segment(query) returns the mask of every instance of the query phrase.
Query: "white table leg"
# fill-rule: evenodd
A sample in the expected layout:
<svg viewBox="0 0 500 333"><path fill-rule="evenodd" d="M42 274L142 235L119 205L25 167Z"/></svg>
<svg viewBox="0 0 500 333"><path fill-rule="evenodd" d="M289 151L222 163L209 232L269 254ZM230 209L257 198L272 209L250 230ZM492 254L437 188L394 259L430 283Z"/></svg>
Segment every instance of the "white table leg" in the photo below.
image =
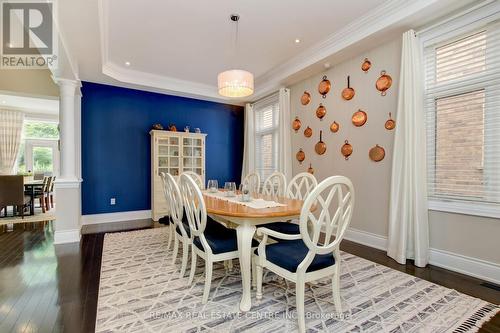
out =
<svg viewBox="0 0 500 333"><path fill-rule="evenodd" d="M240 311L249 311L251 307L251 279L252 275L251 270L251 264L252 252L251 245L252 241L256 228L255 226L248 223L241 223L237 228L237 236L239 257L242 280L242 288L243 292L242 297L240 304Z"/></svg>

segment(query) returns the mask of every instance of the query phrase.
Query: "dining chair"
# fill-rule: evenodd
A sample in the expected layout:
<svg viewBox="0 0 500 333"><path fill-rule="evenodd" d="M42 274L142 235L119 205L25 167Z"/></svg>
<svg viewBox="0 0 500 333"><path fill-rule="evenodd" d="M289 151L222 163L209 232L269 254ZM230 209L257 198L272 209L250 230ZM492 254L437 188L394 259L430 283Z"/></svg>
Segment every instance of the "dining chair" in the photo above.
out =
<svg viewBox="0 0 500 333"><path fill-rule="evenodd" d="M262 299L262 289L263 267L296 284L296 305L299 328L299 332L305 332L304 304L305 288L305 283L314 281L328 277L332 277L332 286L333 298L336 312L340 315L342 311L340 293L340 267L341 261L339 247L351 220L354 203L354 191L352 183L348 178L341 176L332 176L321 182L307 197L301 210L300 219L300 235L290 235L281 233L265 228L258 228L257 233L262 238L254 258L256 265L257 286L256 299ZM287 241L267 245L267 241L269 236Z"/></svg>
<svg viewBox="0 0 500 333"><path fill-rule="evenodd" d="M307 172L302 172L293 177L287 187L286 193L286 197L292 199L304 200L317 185L318 184L316 178L311 174ZM299 234L300 232L299 225L290 221L284 222L275 222L263 225L263 227L279 232L287 234Z"/></svg>
<svg viewBox="0 0 500 333"><path fill-rule="evenodd" d="M45 213L47 209L46 200L46 193L48 192L49 180L50 177L46 176L44 176L43 180L43 184L41 188L36 188L34 194L34 199L39 199L40 206L41 208L43 213Z"/></svg>
<svg viewBox="0 0 500 333"><path fill-rule="evenodd" d="M167 249L170 249L174 231L174 227L172 225L172 220L170 216L170 207L169 196L167 193L166 174L163 172L160 173L160 178L162 182L162 190L167 204L168 216L164 216L166 217L161 222L169 228L169 233L167 245Z"/></svg>
<svg viewBox="0 0 500 333"><path fill-rule="evenodd" d="M47 197L47 201L50 202L50 207L53 208L54 208L54 188L55 184L56 176L52 176L51 179L50 185L48 189Z"/></svg>
<svg viewBox="0 0 500 333"><path fill-rule="evenodd" d="M250 188L251 193L255 193L256 194L260 192L260 176L257 172L254 172L247 174L241 183L241 184L245 185Z"/></svg>
<svg viewBox="0 0 500 333"><path fill-rule="evenodd" d="M192 171L186 171L181 174L184 174L189 175L195 182L200 188L202 190L205 188L204 183L201 176L198 174ZM179 181L180 183L180 179L179 177Z"/></svg>
<svg viewBox="0 0 500 333"><path fill-rule="evenodd" d="M203 304L207 303L211 285L213 265L214 262L219 262L239 258L236 230L229 229L215 222L209 224L205 203L200 189L192 178L183 174L180 180L181 190L185 211L193 239L192 246L191 267L189 281L190 285L193 281L197 264L197 256L201 257L205 262L205 283L202 301Z"/></svg>
<svg viewBox="0 0 500 333"><path fill-rule="evenodd" d="M174 250L172 263L175 263L178 253L179 246L182 245L182 253L180 277L184 277L186 271L187 265L189 248L192 243L192 239L190 229L188 225L182 198L178 185L175 179L171 174L167 173L165 176L166 184L165 189L166 197L170 207L169 212L171 220L175 228L174 237ZM190 178L189 176L184 176Z"/></svg>
<svg viewBox="0 0 500 333"><path fill-rule="evenodd" d="M2 175L0 178L0 212L4 207L5 211L5 217L7 214L7 206L13 206L13 213L15 214L16 210L20 211L22 219L24 216L24 212L27 207L30 206L31 200L29 196L24 193L24 177L16 175Z"/></svg>
<svg viewBox="0 0 500 333"><path fill-rule="evenodd" d="M286 188L286 179L284 174L280 172L273 172L264 182L262 189L262 194L266 195L275 196L284 196Z"/></svg>

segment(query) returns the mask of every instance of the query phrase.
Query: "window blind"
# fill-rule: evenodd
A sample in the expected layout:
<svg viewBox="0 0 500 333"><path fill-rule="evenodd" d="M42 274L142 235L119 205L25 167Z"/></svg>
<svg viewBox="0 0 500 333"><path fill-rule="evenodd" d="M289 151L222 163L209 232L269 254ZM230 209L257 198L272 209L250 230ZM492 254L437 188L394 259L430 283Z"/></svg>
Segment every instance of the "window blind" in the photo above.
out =
<svg viewBox="0 0 500 333"><path fill-rule="evenodd" d="M279 99L278 94L274 94L253 104L253 107L255 119L255 146L256 170L260 175L262 183L271 173L277 170L278 152L278 131Z"/></svg>
<svg viewBox="0 0 500 333"><path fill-rule="evenodd" d="M428 45L424 48L425 92L424 104L427 121L427 142L428 192L430 200L493 204L500 208L500 29L497 21L480 29L476 29L465 34L457 35L437 44Z"/></svg>

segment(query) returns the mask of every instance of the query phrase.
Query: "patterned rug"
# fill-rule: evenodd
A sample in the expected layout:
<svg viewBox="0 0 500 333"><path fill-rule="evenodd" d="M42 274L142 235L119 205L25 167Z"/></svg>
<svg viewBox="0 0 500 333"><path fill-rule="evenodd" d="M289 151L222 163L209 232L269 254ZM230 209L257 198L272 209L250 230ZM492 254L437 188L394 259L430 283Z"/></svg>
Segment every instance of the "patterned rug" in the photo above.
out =
<svg viewBox="0 0 500 333"><path fill-rule="evenodd" d="M204 262L199 259L194 284L189 286L187 277L179 278L180 259L172 266L172 250L166 250L168 236L166 227L130 232L105 235L102 261L96 324L96 332L264 332L297 332L294 285L269 272L265 275L262 300L257 301L252 290L252 309L246 313L239 312L238 307L241 294L241 282L237 264L231 273L225 271L223 264L215 264L211 291L207 305L201 303L204 281ZM342 251L341 257L342 263L341 291L343 314L336 317L331 294L331 281L327 280L306 287L306 324L308 332L473 332L500 310L498 306L372 262Z"/></svg>

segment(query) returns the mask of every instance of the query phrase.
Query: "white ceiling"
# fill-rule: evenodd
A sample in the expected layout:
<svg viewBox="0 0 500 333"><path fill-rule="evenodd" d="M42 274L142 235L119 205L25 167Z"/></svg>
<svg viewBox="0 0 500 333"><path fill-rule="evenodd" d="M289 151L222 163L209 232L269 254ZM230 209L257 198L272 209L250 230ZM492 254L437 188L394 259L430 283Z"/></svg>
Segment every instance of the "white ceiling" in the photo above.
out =
<svg viewBox="0 0 500 333"><path fill-rule="evenodd" d="M254 73L256 77L256 94L251 98L256 98L282 85L291 83L321 70L325 61L335 63L341 59L381 42L385 38L398 36L405 29L418 26L474 0L349 0L288 0L284 1L256 0L219 0L215 1L197 0L186 1L172 0L66 0L60 2L60 26L66 46L78 68L80 79L213 100L220 100L216 88L216 77L219 72L234 67L240 67ZM228 19L231 13L240 13L239 41L236 55L234 45L234 24ZM296 38L300 39L301 43L295 44Z"/></svg>

